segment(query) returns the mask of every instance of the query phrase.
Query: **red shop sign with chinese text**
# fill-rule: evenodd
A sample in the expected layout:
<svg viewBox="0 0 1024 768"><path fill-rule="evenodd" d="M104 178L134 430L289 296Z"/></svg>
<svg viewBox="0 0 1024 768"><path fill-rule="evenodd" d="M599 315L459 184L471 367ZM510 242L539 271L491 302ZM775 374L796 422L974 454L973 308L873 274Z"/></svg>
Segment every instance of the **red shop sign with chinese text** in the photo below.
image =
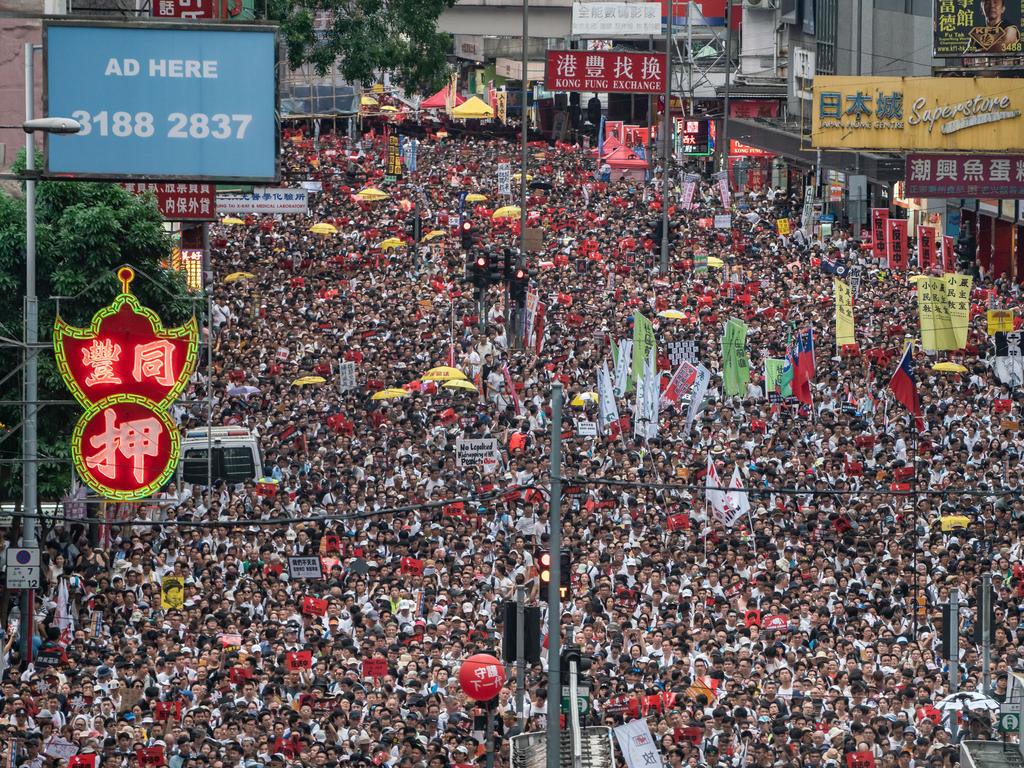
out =
<svg viewBox="0 0 1024 768"><path fill-rule="evenodd" d="M153 18L207 19L215 18L215 7L214 0L153 0L152 9Z"/></svg>
<svg viewBox="0 0 1024 768"><path fill-rule="evenodd" d="M665 89L665 54L647 52L639 53L596 51L582 51L548 50L547 55L545 89L553 91L619 92L624 93L663 93Z"/></svg>
<svg viewBox="0 0 1024 768"><path fill-rule="evenodd" d="M125 183L121 185L128 191L140 195L150 191L156 196L159 209L164 218L169 221L182 220L202 221L207 220L216 220L216 186L212 184L160 182L162 183Z"/></svg>
<svg viewBox="0 0 1024 768"><path fill-rule="evenodd" d="M67 387L85 410L72 435L72 458L82 480L103 497L125 501L146 498L166 483L175 470L180 453L180 434L166 411L185 389L197 362L198 328L195 318L179 328L165 329L158 315L141 305L128 289L135 273L127 267L117 271L123 287L113 303L96 312L88 329L70 326L58 316L54 328L54 347L57 366Z"/></svg>

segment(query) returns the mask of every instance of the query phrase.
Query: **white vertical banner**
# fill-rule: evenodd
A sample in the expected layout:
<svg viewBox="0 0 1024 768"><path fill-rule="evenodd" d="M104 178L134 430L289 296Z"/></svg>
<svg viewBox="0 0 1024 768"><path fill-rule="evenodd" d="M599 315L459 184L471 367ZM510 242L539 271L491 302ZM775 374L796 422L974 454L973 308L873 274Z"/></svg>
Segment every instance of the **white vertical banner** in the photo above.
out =
<svg viewBox="0 0 1024 768"><path fill-rule="evenodd" d="M598 371L598 389L600 421L602 432L606 432L611 424L619 420L619 416L612 381L606 360Z"/></svg>
<svg viewBox="0 0 1024 768"><path fill-rule="evenodd" d="M632 339L623 339L619 341L618 350L618 356L615 367L613 381L614 392L616 397L623 397L626 392L629 374L631 369L632 357Z"/></svg>
<svg viewBox="0 0 1024 768"><path fill-rule="evenodd" d="M698 362L697 367L698 371L697 378L692 390L692 394L687 416L684 432L686 435L691 431L694 421L707 391L711 376L710 371L702 364Z"/></svg>
<svg viewBox="0 0 1024 768"><path fill-rule="evenodd" d="M645 410L644 417L646 438L651 439L657 437L659 428L660 404L660 374L657 369L654 349L650 349L644 370L644 385L647 391L645 397Z"/></svg>
<svg viewBox="0 0 1024 768"><path fill-rule="evenodd" d="M511 196L511 166L509 162L497 163L497 182L499 195Z"/></svg>
<svg viewBox="0 0 1024 768"><path fill-rule="evenodd" d="M662 768L663 764L659 751L645 719L637 719L614 728L614 733L628 768Z"/></svg>
<svg viewBox="0 0 1024 768"><path fill-rule="evenodd" d="M715 174L715 177L718 183L723 207L727 209L730 207L731 201L731 197L729 183L729 176L727 171L722 171Z"/></svg>

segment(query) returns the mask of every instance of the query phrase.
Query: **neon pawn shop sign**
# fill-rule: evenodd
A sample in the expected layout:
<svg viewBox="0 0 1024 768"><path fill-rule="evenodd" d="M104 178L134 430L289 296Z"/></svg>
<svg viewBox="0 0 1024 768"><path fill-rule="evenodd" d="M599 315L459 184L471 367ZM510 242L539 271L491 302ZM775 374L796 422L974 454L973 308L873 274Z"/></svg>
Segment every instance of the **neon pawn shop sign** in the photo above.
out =
<svg viewBox="0 0 1024 768"><path fill-rule="evenodd" d="M59 315L54 324L53 340L57 367L69 391L85 409L72 434L72 459L81 480L104 498L124 501L141 500L159 490L174 475L180 456L180 433L168 414L169 407L180 396L196 366L198 351L198 327L195 317L181 327L165 329L157 313L141 305L129 289L135 275L133 270L123 266L117 273L122 288L113 302L95 313L88 329L69 326Z"/></svg>

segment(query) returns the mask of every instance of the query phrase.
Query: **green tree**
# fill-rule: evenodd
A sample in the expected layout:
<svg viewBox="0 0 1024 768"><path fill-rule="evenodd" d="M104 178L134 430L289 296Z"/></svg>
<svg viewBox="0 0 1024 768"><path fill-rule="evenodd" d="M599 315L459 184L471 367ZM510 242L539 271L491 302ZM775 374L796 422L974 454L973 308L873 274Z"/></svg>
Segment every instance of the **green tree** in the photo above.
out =
<svg viewBox="0 0 1024 768"><path fill-rule="evenodd" d="M37 183L37 295L39 299L40 342L50 342L58 303L50 297L61 296L60 313L65 320L77 326L87 325L95 311L110 302L120 289L115 270L124 263L133 266L138 274L131 288L143 304L156 310L167 324L179 324L190 316L194 309L182 274L161 266L169 258L171 242L153 196L138 197L115 184L61 181ZM0 193L0 335L19 340L23 337L23 299L25 291L25 242L26 212L24 199ZM21 500L21 466L8 460L20 458L21 434L16 428L23 418L18 405L0 405L0 460L0 500ZM41 457L65 460L70 456L70 435L82 409L77 403L68 405L47 405L38 412L38 436ZM58 500L70 485L71 467L67 461L43 462L39 466L39 496L42 501ZM39 350L39 400L68 400L72 399L56 369L52 349ZM15 373L0 385L0 401L19 401L22 396L22 375ZM0 348L0 367L3 375L16 370L22 359L20 349L9 346Z"/></svg>
<svg viewBox="0 0 1024 768"><path fill-rule="evenodd" d="M448 74L447 56L451 41L449 34L437 31L437 20L444 10L453 6L457 0L268 0L267 17L280 23L282 38L286 41L289 64L294 68L307 64L312 64L319 75L325 75L334 63L338 61L340 73L347 81L367 86L377 80L382 72L391 73L393 82L410 94L436 91L445 84ZM319 11L327 12L334 21L324 34L318 35L314 29L314 14Z"/></svg>

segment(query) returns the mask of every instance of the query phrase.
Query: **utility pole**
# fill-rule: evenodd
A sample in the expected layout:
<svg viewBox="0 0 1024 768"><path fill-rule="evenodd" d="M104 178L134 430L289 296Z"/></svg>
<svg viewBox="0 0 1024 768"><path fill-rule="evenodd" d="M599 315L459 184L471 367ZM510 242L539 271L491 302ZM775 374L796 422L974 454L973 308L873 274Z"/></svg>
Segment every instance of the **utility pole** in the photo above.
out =
<svg viewBox="0 0 1024 768"><path fill-rule="evenodd" d="M669 201L670 179L669 165L671 148L671 112L670 108L671 92L672 60L673 11L673 0L668 0L667 7L665 85L665 98L662 131L662 236L659 267L661 275L667 275L669 268Z"/></svg>
<svg viewBox="0 0 1024 768"><path fill-rule="evenodd" d="M732 32L732 8L733 0L726 0L726 31L725 54L726 69L724 87L724 103L721 157L723 158L723 165L722 170L729 172L729 162L730 148L729 144L731 77L731 53L733 37Z"/></svg>
<svg viewBox="0 0 1024 768"><path fill-rule="evenodd" d="M516 694L516 703L518 722L521 733L525 733L526 722L525 707L525 588L522 584L516 587Z"/></svg>
<svg viewBox="0 0 1024 768"><path fill-rule="evenodd" d="M582 742L579 718L578 697L578 662L573 658L569 663L569 709L572 747L572 768L583 768L582 755Z"/></svg>
<svg viewBox="0 0 1024 768"><path fill-rule="evenodd" d="M23 491L22 509L23 515L23 547L37 548L38 480L38 454L37 431L38 397L38 302L36 291L36 198L34 134L26 131L25 184L26 218L26 280L24 314L25 369L24 380L24 422L22 427ZM20 640L23 660L32 661L34 590L23 590L21 617L22 624ZM26 123L34 118L34 52L40 46L24 43L25 115Z"/></svg>
<svg viewBox="0 0 1024 768"><path fill-rule="evenodd" d="M981 598L978 602L977 609L980 613L979 621L982 637L983 663L983 693L991 696L991 666L992 600L991 573L986 573L982 575L981 588Z"/></svg>
<svg viewBox="0 0 1024 768"><path fill-rule="evenodd" d="M959 672L958 668L959 646L959 590L955 587L950 590L949 603L949 610L950 624L949 631L950 643L949 666L949 688L950 694L958 693ZM951 741L955 744L958 738L958 726L957 719L958 713L950 712L950 725Z"/></svg>
<svg viewBox="0 0 1024 768"><path fill-rule="evenodd" d="M547 768L559 768L560 758L560 701L561 697L560 660L560 625L561 611L560 606L561 496L561 439L563 398L562 383L556 382L552 385L551 422L550 490L550 534L551 576L548 588L548 654L547 719Z"/></svg>

